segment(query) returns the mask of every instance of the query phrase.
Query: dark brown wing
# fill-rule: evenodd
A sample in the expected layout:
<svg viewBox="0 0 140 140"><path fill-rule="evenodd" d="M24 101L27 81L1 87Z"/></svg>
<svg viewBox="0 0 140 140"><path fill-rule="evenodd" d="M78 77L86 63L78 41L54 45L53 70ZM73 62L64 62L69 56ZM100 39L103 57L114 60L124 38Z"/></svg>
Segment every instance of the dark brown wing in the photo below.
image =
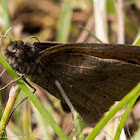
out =
<svg viewBox="0 0 140 140"><path fill-rule="evenodd" d="M127 62L140 64L140 47L138 46L127 45L121 44L106 44L88 43L71 43L67 44L64 44L54 45L51 47L49 47L39 53L41 54L39 59L43 58L45 55L45 57L57 52L65 52L78 53L85 54L102 58L107 59L114 59L121 60Z"/></svg>
<svg viewBox="0 0 140 140"><path fill-rule="evenodd" d="M123 49L123 45L118 47L118 50L116 45L105 45L106 50L100 45L95 46L95 44L87 44L85 47L78 44L76 45L75 44L68 46L63 45L61 46L56 46L47 49L41 53L40 61L44 66L44 72L36 82L32 76L31 78L32 81L40 85L50 93L61 100L64 104L65 102L55 84L55 80L58 80L61 84L64 90L74 107L87 122L91 124L97 122L115 101L122 99L131 89L133 89L140 79L140 66L135 64L127 63L127 61L131 61L131 62L139 64L138 60L140 52L140 48L136 46L126 46L124 44L125 49ZM132 47L132 54L130 50L128 47ZM120 58L117 60L112 58ZM123 58L126 62L122 61ZM92 54L97 54L95 56ZM129 50L125 50L126 48ZM133 54L130 56L128 55ZM111 58L113 59L106 59Z"/></svg>

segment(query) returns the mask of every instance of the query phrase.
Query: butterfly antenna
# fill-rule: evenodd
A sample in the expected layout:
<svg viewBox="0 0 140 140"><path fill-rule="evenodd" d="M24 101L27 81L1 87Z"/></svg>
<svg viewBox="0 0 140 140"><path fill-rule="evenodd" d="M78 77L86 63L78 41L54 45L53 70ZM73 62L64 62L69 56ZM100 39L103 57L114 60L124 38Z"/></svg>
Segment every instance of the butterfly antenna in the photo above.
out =
<svg viewBox="0 0 140 140"><path fill-rule="evenodd" d="M39 42L40 42L38 38L34 36L29 37L25 42L24 45L31 39L33 38L37 40Z"/></svg>

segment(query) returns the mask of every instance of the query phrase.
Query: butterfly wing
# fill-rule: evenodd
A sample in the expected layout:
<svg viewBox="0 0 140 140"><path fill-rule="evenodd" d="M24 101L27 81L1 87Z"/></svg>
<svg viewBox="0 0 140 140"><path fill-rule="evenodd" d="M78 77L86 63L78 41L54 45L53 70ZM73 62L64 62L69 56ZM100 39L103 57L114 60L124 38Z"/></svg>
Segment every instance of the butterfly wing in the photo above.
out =
<svg viewBox="0 0 140 140"><path fill-rule="evenodd" d="M90 51L92 51L91 47L86 49L88 53L84 53L86 51L69 49L62 49L58 50L58 48L54 46L51 51L50 47L42 53L47 54L40 58L40 62L44 67L44 73L40 75L40 78L36 79L34 76L30 78L34 82L38 84L60 100L65 106L65 102L60 92L57 88L55 84L55 80L59 81L69 99L74 107L85 120L89 123L94 123L98 121L114 102L121 99L132 89L133 89L140 79L140 66L135 64L125 62L121 60L123 55L116 55L120 60L105 58L99 56L102 52L98 49L98 57L95 55L94 57ZM129 60L135 62L134 59L127 58L124 60ZM113 50L112 53L116 53ZM129 55L125 54L124 56Z"/></svg>
<svg viewBox="0 0 140 140"><path fill-rule="evenodd" d="M140 64L140 47L138 46L127 45L121 44L106 44L88 43L71 43L67 44L60 44L54 45L51 47L49 47L40 52L41 55L40 56L38 59L40 60L42 58L50 55L56 53L60 52L77 53L85 54L102 58L107 59L115 59L131 63L136 64ZM44 44L45 46L45 43L41 43Z"/></svg>

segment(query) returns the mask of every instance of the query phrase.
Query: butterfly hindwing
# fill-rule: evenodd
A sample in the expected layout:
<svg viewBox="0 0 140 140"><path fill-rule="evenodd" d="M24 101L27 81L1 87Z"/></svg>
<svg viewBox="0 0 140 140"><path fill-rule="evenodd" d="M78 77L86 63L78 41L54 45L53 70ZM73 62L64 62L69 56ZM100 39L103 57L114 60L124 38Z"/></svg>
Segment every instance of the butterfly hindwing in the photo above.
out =
<svg viewBox="0 0 140 140"><path fill-rule="evenodd" d="M74 107L87 122L92 123L96 122L109 108L115 101L123 98L130 90L134 88L139 81L140 77L140 66L118 60L110 59L105 59L80 53L61 52L63 53L55 53L47 57L43 57L40 62L45 66L44 73L43 83L45 83L43 87L44 88L53 95L58 98L62 101L65 102L55 84L55 80L59 81L69 99Z"/></svg>

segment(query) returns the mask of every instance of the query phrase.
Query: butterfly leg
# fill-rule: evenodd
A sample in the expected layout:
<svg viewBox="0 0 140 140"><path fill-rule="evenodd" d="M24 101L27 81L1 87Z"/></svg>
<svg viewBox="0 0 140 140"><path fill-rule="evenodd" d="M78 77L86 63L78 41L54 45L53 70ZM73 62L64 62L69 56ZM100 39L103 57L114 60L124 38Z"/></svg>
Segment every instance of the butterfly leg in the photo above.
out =
<svg viewBox="0 0 140 140"><path fill-rule="evenodd" d="M34 90L33 93L37 92L36 91L36 89L26 80L24 75L22 74L18 74L20 77L17 79L12 81L6 85L4 87L0 88L0 91L4 89L15 82L21 79ZM2 73L1 72L0 77L2 77L2 76L6 70L5 68Z"/></svg>
<svg viewBox="0 0 140 140"><path fill-rule="evenodd" d="M18 78L19 79L13 80L9 83L1 88L0 87L0 91L4 89L10 85L21 79L23 79L23 76L22 76Z"/></svg>
<svg viewBox="0 0 140 140"><path fill-rule="evenodd" d="M37 92L36 91L36 88L31 85L25 78L26 77L23 77L23 81L28 85L34 90L33 93Z"/></svg>

